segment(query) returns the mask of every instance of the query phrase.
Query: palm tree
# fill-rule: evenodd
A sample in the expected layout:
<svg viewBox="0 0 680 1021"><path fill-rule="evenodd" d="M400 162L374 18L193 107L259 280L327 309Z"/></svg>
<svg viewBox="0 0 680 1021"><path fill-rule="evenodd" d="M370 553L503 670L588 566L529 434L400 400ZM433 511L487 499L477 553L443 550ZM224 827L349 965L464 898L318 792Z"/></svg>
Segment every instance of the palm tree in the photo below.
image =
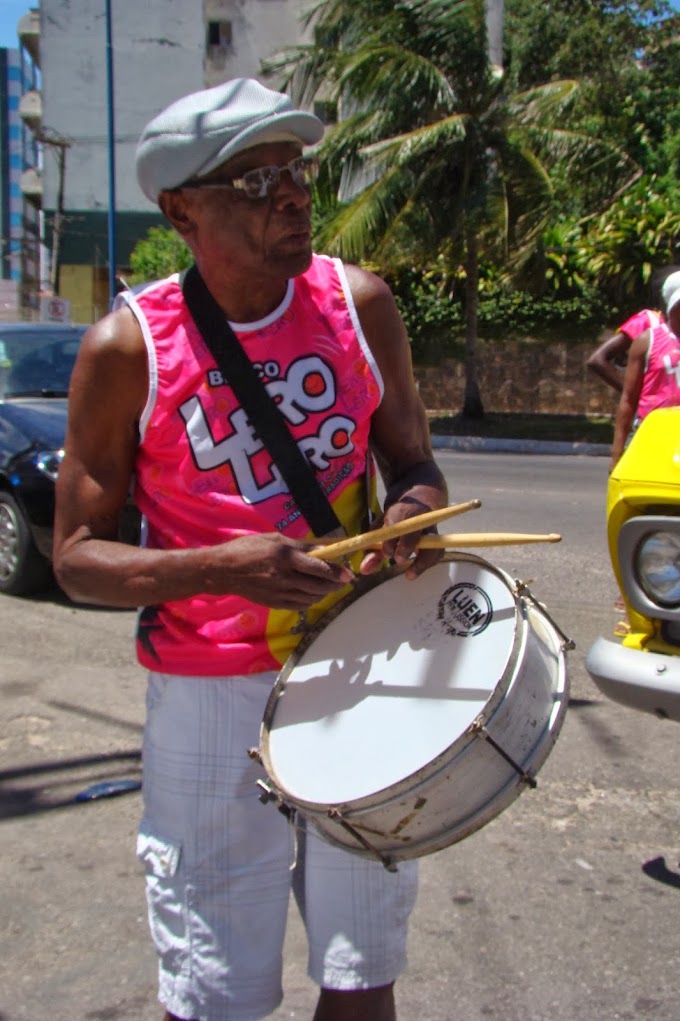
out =
<svg viewBox="0 0 680 1021"><path fill-rule="evenodd" d="M427 262L443 251L452 270L463 261L466 279L465 388L462 415L479 418L484 414L478 381L477 311L480 256L494 259L509 269L520 266L542 233L550 211L552 188L548 167L551 160L575 158L593 150L598 143L565 129L565 109L578 84L572 81L556 81L508 96L504 76L488 62L485 0L329 0L322 0L306 17L316 33L316 44L291 50L265 68L286 75L286 84L299 102L310 104L319 97L336 102L340 119L323 141L320 195L330 203L335 193L340 201L334 215L326 219L315 240L321 249L353 261L368 258L382 266Z"/></svg>

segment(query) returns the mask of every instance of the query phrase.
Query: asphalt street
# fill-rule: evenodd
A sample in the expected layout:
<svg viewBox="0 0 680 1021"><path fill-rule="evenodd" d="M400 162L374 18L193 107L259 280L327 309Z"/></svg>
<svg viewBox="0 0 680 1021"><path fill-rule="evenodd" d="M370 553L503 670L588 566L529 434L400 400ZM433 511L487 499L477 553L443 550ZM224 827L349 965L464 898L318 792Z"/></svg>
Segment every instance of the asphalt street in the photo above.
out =
<svg viewBox="0 0 680 1021"><path fill-rule="evenodd" d="M680 747L678 727L606 702L587 676L583 662L591 641L614 627L616 588L603 537L606 457L486 451L477 453L438 450L455 502L479 497L482 507L455 522L456 529L561 533L559 544L491 548L483 556L527 583L577 647L569 655L570 703L559 740L538 777L538 783L477 833L421 861L421 889L411 929L409 970L398 984L399 1021L677 1021L680 1016L679 863ZM1 950L0 1021L161 1021L155 993L155 962L147 934L141 872L133 853L141 800L138 791L88 802L75 797L96 782L139 779L144 679L132 656L133 613L73 605L55 590L37 600L3 598L0 604L0 802L2 846L0 857ZM306 977L304 936L295 909L291 908L285 960L285 1000L272 1019L311 1019L316 992Z"/></svg>

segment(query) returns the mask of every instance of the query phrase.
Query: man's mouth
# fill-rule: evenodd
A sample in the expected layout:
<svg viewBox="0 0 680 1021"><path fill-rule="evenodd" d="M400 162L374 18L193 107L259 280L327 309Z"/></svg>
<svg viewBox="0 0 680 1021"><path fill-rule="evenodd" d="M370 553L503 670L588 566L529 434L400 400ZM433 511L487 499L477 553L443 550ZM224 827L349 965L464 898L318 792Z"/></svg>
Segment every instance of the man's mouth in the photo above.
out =
<svg viewBox="0 0 680 1021"><path fill-rule="evenodd" d="M289 239L297 241L305 240L306 241L310 239L311 235L311 227L308 225L299 225L285 236Z"/></svg>

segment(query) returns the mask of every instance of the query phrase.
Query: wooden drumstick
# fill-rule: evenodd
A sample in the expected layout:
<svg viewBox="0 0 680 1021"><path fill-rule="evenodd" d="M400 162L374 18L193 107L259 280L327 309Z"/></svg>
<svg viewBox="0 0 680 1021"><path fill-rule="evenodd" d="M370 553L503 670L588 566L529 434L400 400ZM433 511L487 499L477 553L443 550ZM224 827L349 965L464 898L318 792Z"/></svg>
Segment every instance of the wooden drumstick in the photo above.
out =
<svg viewBox="0 0 680 1021"><path fill-rule="evenodd" d="M486 533L430 534L422 536L418 543L418 548L428 549L433 548L455 548L493 546L547 542L554 543L561 541L561 535L554 533L544 534L491 532Z"/></svg>
<svg viewBox="0 0 680 1021"><path fill-rule="evenodd" d="M477 499L431 511L405 519L392 525L383 526L368 532L324 545L310 551L309 555L325 561L331 561L359 551L379 546L387 540L426 528L446 519L481 506L481 501Z"/></svg>

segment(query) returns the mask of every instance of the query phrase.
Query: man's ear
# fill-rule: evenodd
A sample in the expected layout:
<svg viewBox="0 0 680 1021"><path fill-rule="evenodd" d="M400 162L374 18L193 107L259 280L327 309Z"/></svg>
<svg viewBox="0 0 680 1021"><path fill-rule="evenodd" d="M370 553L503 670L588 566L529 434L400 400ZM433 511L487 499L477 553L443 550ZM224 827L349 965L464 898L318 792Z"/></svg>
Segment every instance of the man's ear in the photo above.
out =
<svg viewBox="0 0 680 1021"><path fill-rule="evenodd" d="M162 191L158 197L158 204L162 212L172 227L185 239L191 234L194 228L194 222L189 215L184 194L180 191Z"/></svg>

